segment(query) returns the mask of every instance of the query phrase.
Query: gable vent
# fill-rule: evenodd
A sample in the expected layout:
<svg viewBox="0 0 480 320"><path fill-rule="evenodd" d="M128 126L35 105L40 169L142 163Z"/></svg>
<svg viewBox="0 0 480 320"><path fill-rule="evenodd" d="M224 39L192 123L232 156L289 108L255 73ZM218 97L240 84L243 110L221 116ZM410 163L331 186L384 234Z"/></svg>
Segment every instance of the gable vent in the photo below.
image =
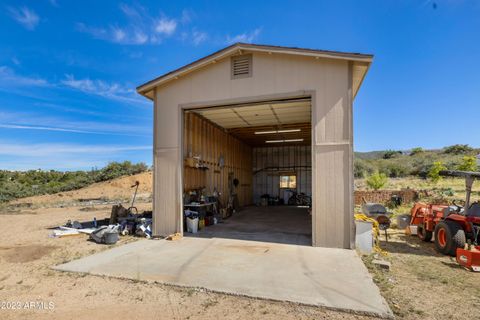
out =
<svg viewBox="0 0 480 320"><path fill-rule="evenodd" d="M240 56L236 56L232 57L231 62L231 69L232 79L251 77L252 73L252 55L242 55Z"/></svg>

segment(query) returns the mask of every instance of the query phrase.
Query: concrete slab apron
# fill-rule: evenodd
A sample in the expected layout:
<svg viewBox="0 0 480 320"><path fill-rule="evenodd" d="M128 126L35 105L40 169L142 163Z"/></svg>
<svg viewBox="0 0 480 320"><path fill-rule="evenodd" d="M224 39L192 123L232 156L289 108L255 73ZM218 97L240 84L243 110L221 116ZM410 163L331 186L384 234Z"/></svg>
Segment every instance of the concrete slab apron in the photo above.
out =
<svg viewBox="0 0 480 320"><path fill-rule="evenodd" d="M155 240L142 240L61 265L53 268L57 270L76 272L84 272L93 274L150 281L182 286L203 288L218 292L313 305L390 317L392 313L356 252L351 250L321 248L240 240L220 239L183 238L177 241Z"/></svg>

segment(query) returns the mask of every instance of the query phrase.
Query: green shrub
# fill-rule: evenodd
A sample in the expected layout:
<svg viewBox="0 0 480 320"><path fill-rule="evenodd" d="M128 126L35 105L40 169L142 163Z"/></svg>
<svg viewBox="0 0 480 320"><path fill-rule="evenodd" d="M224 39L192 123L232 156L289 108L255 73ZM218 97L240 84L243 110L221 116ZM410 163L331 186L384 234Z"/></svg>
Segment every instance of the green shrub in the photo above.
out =
<svg viewBox="0 0 480 320"><path fill-rule="evenodd" d="M469 153L473 151L475 149L471 148L468 144L458 144L450 146L444 148L444 153L449 154L454 154L456 155Z"/></svg>
<svg viewBox="0 0 480 320"><path fill-rule="evenodd" d="M476 158L475 156L464 156L461 162L458 166L457 169L463 171L477 171L477 167Z"/></svg>
<svg viewBox="0 0 480 320"><path fill-rule="evenodd" d="M366 181L368 187L372 188L374 190L378 190L384 187L388 181L388 176L383 173L375 172L375 173L369 176Z"/></svg>
<svg viewBox="0 0 480 320"><path fill-rule="evenodd" d="M428 177L432 182L436 183L442 179L441 175L440 177L440 172L447 169L443 164L441 161L435 161L428 171Z"/></svg>
<svg viewBox="0 0 480 320"><path fill-rule="evenodd" d="M390 159L402 154L402 152L400 151L391 150L387 150L383 155L383 159Z"/></svg>
<svg viewBox="0 0 480 320"><path fill-rule="evenodd" d="M413 147L410 153L410 156L413 156L424 152L423 148L419 147L415 147L414 149Z"/></svg>
<svg viewBox="0 0 480 320"><path fill-rule="evenodd" d="M355 158L354 163L354 177L357 178L364 178L373 173L374 172L374 168L373 167L368 161L357 158Z"/></svg>
<svg viewBox="0 0 480 320"><path fill-rule="evenodd" d="M410 172L409 168L404 164L400 162L395 161L395 162L390 161L381 164L377 167L379 167L379 172L384 174L391 178L396 178L403 177L407 176Z"/></svg>

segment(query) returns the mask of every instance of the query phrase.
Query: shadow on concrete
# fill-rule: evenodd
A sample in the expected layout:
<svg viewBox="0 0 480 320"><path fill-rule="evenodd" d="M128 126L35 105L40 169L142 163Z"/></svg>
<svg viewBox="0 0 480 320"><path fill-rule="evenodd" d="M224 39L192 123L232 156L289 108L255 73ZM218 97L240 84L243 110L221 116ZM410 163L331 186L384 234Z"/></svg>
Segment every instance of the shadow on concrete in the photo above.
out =
<svg viewBox="0 0 480 320"><path fill-rule="evenodd" d="M237 213L215 225L205 227L204 229L195 234L185 232L184 236L188 237L203 238L219 238L245 240L311 246L312 240L312 221L307 208L291 206L277 206L259 207L251 206L244 208Z"/></svg>

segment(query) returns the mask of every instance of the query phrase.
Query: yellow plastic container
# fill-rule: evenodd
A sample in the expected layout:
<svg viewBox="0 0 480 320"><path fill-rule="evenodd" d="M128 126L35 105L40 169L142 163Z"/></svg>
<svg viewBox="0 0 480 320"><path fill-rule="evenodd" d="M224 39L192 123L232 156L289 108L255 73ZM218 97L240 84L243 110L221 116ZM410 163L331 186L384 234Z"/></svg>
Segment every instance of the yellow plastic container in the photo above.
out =
<svg viewBox="0 0 480 320"><path fill-rule="evenodd" d="M205 220L203 219L199 219L198 225L198 229L201 230L205 228Z"/></svg>

